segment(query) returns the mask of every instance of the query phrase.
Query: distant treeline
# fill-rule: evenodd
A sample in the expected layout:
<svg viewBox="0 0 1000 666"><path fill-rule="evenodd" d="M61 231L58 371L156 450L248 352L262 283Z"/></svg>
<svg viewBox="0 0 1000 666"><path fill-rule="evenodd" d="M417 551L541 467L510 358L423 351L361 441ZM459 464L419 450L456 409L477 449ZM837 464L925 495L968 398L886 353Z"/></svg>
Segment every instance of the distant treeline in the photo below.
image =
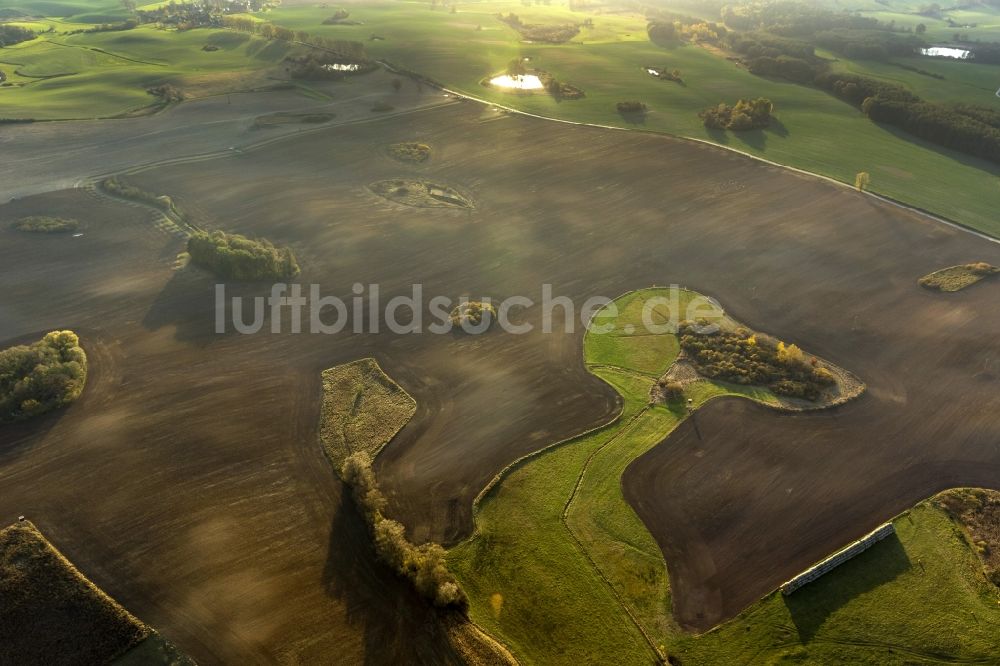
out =
<svg viewBox="0 0 1000 666"><path fill-rule="evenodd" d="M13 45L36 38L36 34L32 31L26 28L20 26L4 24L0 24L0 48Z"/></svg>
<svg viewBox="0 0 1000 666"><path fill-rule="evenodd" d="M23 420L65 405L76 399L82 391L87 378L87 358L76 334L70 330L49 332L41 340L30 345L20 345L0 351L0 422Z"/></svg>
<svg viewBox="0 0 1000 666"><path fill-rule="evenodd" d="M192 263L207 269L219 276L227 279L244 280L281 279L297 276L300 270L291 248L277 248L271 242L264 239L250 239L241 235L216 231L210 234L203 232L196 232L188 238L187 249Z"/></svg>
<svg viewBox="0 0 1000 666"><path fill-rule="evenodd" d="M727 40L731 49L747 56L743 62L752 73L763 76L778 77L806 85L815 85L858 107L872 120L897 127L917 137L948 148L1000 163L1000 112L970 105L950 105L928 102L902 86L863 76L829 71L829 62L815 56L814 46L809 41L758 31L747 33L732 33ZM886 30L880 31L865 30L863 34L886 36L881 42L871 41L865 47L846 39L844 35L857 36L859 31L826 31L815 34L818 44L853 57L884 57L895 54L910 55L920 42L916 37L899 35ZM919 73L936 76L913 67Z"/></svg>
<svg viewBox="0 0 1000 666"><path fill-rule="evenodd" d="M517 30L523 39L534 42L557 43L567 42L578 34L582 25L587 26L592 25L592 20L588 19L582 24L569 23L563 24L531 24L523 23L518 15L511 13L505 15L498 13L495 18Z"/></svg>

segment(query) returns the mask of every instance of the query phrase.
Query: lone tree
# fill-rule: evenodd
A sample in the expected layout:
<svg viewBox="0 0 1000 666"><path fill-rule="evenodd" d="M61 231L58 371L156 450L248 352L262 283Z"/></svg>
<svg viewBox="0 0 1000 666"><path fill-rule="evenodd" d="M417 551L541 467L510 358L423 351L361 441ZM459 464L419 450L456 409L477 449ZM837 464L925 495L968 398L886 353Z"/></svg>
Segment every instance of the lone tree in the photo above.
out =
<svg viewBox="0 0 1000 666"><path fill-rule="evenodd" d="M855 186L858 191L861 192L865 191L868 187L870 183L870 176L868 172L857 172L855 180Z"/></svg>
<svg viewBox="0 0 1000 666"><path fill-rule="evenodd" d="M927 28L925 24L921 23L916 26L915 30L916 34L922 35L922 34L926 33Z"/></svg>

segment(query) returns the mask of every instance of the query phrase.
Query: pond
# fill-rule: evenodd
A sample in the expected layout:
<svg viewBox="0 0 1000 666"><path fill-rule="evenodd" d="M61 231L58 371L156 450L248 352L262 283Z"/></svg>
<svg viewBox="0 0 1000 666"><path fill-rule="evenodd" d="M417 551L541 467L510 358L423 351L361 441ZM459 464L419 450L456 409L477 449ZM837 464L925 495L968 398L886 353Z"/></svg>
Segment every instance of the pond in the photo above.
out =
<svg viewBox="0 0 1000 666"><path fill-rule="evenodd" d="M543 88L543 84L538 76L529 74L511 76L506 74L490 79L490 84L497 87L504 88L522 90L538 90Z"/></svg>
<svg viewBox="0 0 1000 666"><path fill-rule="evenodd" d="M322 66L322 69L329 71L357 71L360 67L360 65L353 63L334 63L332 64L326 64Z"/></svg>
<svg viewBox="0 0 1000 666"><path fill-rule="evenodd" d="M945 57L959 59L968 59L972 53L968 50L950 47L931 47L920 49L921 54L934 57Z"/></svg>

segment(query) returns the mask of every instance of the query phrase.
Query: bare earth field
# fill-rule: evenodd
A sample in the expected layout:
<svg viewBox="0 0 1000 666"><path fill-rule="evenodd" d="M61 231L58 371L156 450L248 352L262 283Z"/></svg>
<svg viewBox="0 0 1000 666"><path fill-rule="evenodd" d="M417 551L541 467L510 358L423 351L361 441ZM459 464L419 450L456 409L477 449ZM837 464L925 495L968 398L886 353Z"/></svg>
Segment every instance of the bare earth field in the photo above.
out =
<svg viewBox="0 0 1000 666"><path fill-rule="evenodd" d="M383 302L421 282L426 296L541 296L542 282L576 301L674 282L718 298L734 318L800 346L858 375L870 387L865 397L828 413L787 415L732 399L713 402L662 445L634 463L623 480L625 493L664 549L681 624L700 630L726 618L800 569L934 491L957 484L996 487L1000 474L998 359L1000 319L992 283L959 294L929 294L915 280L941 266L981 260L1000 264L1000 247L840 187L712 148L659 136L570 126L516 116L485 121L478 105L457 103L378 121L321 129L238 153L146 169L129 179L148 191L168 194L203 226L263 236L294 249L303 270L298 280L347 299L353 283L380 283ZM618 408L616 394L582 367L580 325L573 334L340 335L213 334L214 279L195 271L170 269L182 242L154 231L143 211L75 190L33 196L0 206L0 223L28 215L74 216L88 226L84 237L41 238L0 227L5 289L0 301L0 345L60 326L78 331L92 362L88 389L73 407L42 420L0 430L0 516L29 515L93 581L200 662L448 662L443 639L410 593L371 557L367 535L317 443L321 370L371 355L418 403L416 416L376 461L391 516L404 521L414 538L455 542L471 530L471 500L502 466L527 452L610 419ZM374 195L366 187L379 180L411 177L449 185L473 199L474 210L407 208ZM428 163L406 166L384 156L386 144L420 140L435 151ZM536 305L516 318L538 325L543 313ZM229 292L266 296L266 287L242 286Z"/></svg>

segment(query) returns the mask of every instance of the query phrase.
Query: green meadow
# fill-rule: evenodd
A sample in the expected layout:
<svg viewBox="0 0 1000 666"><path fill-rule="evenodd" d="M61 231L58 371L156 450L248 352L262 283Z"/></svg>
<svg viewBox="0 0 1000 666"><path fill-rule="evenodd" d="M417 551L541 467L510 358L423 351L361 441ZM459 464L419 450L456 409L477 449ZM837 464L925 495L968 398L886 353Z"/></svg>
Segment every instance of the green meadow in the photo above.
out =
<svg viewBox="0 0 1000 666"><path fill-rule="evenodd" d="M587 334L583 355L590 370L620 393L625 404L619 417L608 425L551 447L514 464L476 504L476 531L449 553L449 564L470 596L472 618L504 643L525 663L564 664L596 663L645 664L668 656L684 664L742 664L798 662L825 664L908 664L988 660L996 645L995 628L1000 621L1000 596L983 576L981 564L949 520L928 502L895 520L898 534L788 598L772 593L733 620L699 637L680 630L672 620L669 583L663 558L654 540L621 495L620 478L627 464L657 444L687 415L684 406L649 406L649 388L679 353L675 335L632 335L646 301L664 292L649 288L617 299L618 315L600 314L597 321L615 326L608 335ZM739 395L769 403L773 398L768 392L701 381L686 390L696 407L720 395ZM696 296L687 292L681 306Z"/></svg>
<svg viewBox="0 0 1000 666"><path fill-rule="evenodd" d="M923 142L871 122L858 110L818 89L755 76L718 54L688 43L665 49L648 41L642 17L571 12L564 7L522 7L511 4L491 3L460 4L455 14L420 3L386 3L378 6L351 6L351 17L364 25L321 26L332 10L312 7L278 8L266 14L274 23L330 37L366 41L370 54L418 72L456 91L527 112L564 120L666 133L708 141L852 184L857 171L871 173L871 190L997 236L1000 232L993 206L1000 192L1000 170L995 165ZM1000 82L1000 67L951 63L916 58L925 69L945 68L949 71L947 83L888 65L880 75L901 78L930 99L959 100L991 106L1000 102L985 91L992 76ZM696 115L707 106L760 95L774 101L777 121L770 129L740 133L708 131ZM546 70L560 80L585 90L585 99L559 101L549 95L505 92L483 86L483 80L503 71L510 59L530 57L530 67ZM593 28L583 30L570 44L523 44L518 33L494 17L499 12L515 12L527 23L556 23L593 21ZM645 102L650 112L639 122L618 115L616 102L634 99ZM642 68L646 66L677 68L682 72L684 84L656 80ZM385 39L370 41L372 34Z"/></svg>

